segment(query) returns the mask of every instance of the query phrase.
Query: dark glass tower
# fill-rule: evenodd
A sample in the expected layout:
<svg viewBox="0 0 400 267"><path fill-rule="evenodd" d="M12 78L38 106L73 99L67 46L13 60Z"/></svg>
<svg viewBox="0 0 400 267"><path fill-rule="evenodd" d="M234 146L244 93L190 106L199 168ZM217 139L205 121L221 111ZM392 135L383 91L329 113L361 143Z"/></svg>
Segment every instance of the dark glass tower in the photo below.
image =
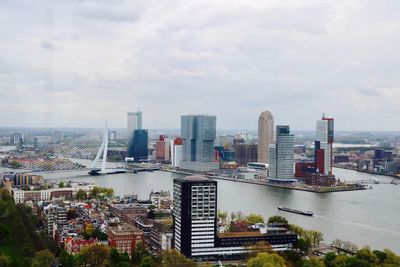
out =
<svg viewBox="0 0 400 267"><path fill-rule="evenodd" d="M129 143L128 150L128 155L129 157L133 157L135 162L146 161L148 158L148 131L143 129L137 129L139 130L135 130L132 138Z"/></svg>

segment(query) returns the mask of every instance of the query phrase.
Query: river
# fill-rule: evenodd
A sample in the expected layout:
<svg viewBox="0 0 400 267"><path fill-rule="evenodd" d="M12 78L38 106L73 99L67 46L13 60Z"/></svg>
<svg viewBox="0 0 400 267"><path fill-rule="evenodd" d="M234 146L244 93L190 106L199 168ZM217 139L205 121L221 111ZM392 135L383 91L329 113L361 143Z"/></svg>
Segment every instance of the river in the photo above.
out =
<svg viewBox="0 0 400 267"><path fill-rule="evenodd" d="M218 208L223 211L234 212L240 211L245 214L254 213L260 214L267 218L274 215L281 215L286 217L290 222L301 226L307 229L314 229L323 232L325 241L331 241L336 238L351 241L361 246L369 245L372 249L379 249L388 248L400 254L400 185L383 184L373 185L373 190L342 192L321 194L227 181L218 180ZM180 175L167 172L144 172L136 174L129 173L103 176L88 176L86 172L80 171L73 172L46 173L44 178L64 181L71 180L93 182L99 186L110 187L114 189L116 195L133 194L138 194L139 198L146 199L151 190L170 190L172 194L173 178ZM335 175L343 180L354 180L369 179L375 177L382 181L392 180L392 178L336 168ZM304 210L312 210L316 216L310 217L277 211L277 205Z"/></svg>

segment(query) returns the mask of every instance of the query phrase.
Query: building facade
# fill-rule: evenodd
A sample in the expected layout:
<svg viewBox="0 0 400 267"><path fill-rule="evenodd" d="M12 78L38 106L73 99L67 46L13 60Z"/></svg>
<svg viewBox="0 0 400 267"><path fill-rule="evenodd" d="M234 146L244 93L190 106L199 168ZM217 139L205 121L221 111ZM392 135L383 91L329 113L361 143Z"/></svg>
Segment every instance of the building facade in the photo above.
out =
<svg viewBox="0 0 400 267"><path fill-rule="evenodd" d="M252 162L257 162L258 154L258 145L254 144L237 144L235 147L235 161L241 166L247 166L247 163Z"/></svg>
<svg viewBox="0 0 400 267"><path fill-rule="evenodd" d="M181 136L183 144L182 151L182 155L181 168L184 169L198 171L207 171L219 168L219 164L214 161L214 144L216 137L216 116L208 115L186 115L181 117Z"/></svg>
<svg viewBox="0 0 400 267"><path fill-rule="evenodd" d="M156 160L159 161L163 161L161 162L168 161L170 158L170 145L168 141L164 135L160 135L159 139L156 143Z"/></svg>
<svg viewBox="0 0 400 267"><path fill-rule="evenodd" d="M171 166L174 168L180 168L180 166L182 159L182 139L178 137L179 138L175 138L175 140L171 140L170 142L171 160Z"/></svg>
<svg viewBox="0 0 400 267"><path fill-rule="evenodd" d="M290 134L289 126L276 126L276 143L269 146L269 178L278 180L287 181L293 180L294 174L294 135Z"/></svg>
<svg viewBox="0 0 400 267"><path fill-rule="evenodd" d="M274 122L272 114L268 111L265 111L260 114L258 122L258 146L257 161L263 163L268 163L269 159L269 145L273 144L274 126Z"/></svg>
<svg viewBox="0 0 400 267"><path fill-rule="evenodd" d="M135 162L146 161L148 160L148 131L143 129L139 129L141 130L135 130L132 138L129 144L128 149L128 155L129 157L133 157Z"/></svg>
<svg viewBox="0 0 400 267"><path fill-rule="evenodd" d="M128 112L127 115L127 137L129 141L133 136L135 130L136 130L142 129L142 112L140 111L136 111L138 112Z"/></svg>
<svg viewBox="0 0 400 267"><path fill-rule="evenodd" d="M201 176L187 176L187 177L174 179L173 223L173 241L175 249L187 257L202 261L212 260L235 259L240 259L251 251L251 246L260 241L265 241L269 242L274 250L279 251L288 250L297 240L297 235L285 229L267 229L261 233L261 229L248 233L217 233L217 182Z"/></svg>
<svg viewBox="0 0 400 267"><path fill-rule="evenodd" d="M324 115L323 118L317 121L316 125L316 129L315 152L315 163L317 167L319 173L325 175L332 175L333 157L333 152L334 130L334 118L326 118Z"/></svg>
<svg viewBox="0 0 400 267"><path fill-rule="evenodd" d="M173 208L174 230L174 248L187 257L194 257L202 255L201 249L213 249L215 245L217 214L217 182L205 178L200 176L190 176L183 178L178 178L174 179L174 193Z"/></svg>
<svg viewBox="0 0 400 267"><path fill-rule="evenodd" d="M144 237L143 232L137 229L133 225L127 224L122 224L115 227L109 227L108 234L108 243L110 247L115 248L121 253L128 253L129 256L135 251L138 246L144 246Z"/></svg>

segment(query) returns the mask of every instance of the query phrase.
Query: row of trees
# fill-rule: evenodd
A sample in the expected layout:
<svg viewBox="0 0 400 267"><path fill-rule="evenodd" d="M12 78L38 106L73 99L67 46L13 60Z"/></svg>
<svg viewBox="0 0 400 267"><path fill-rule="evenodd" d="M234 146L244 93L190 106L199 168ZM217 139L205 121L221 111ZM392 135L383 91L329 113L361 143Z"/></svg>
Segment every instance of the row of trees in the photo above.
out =
<svg viewBox="0 0 400 267"><path fill-rule="evenodd" d="M76 194L76 198L80 200L83 200L89 197L90 198L94 198L99 199L104 197L109 199L113 197L114 195L114 191L112 188L98 187L95 186L90 192L88 196L85 190L79 189Z"/></svg>
<svg viewBox="0 0 400 267"><path fill-rule="evenodd" d="M400 266L400 257L393 252L386 249L382 251L377 250L371 251L369 247L364 247L356 252L354 255L350 255L343 253L339 254L333 253L329 253L325 256L321 258L313 257L309 259L303 260L297 252L293 251L288 251L278 254L272 251L266 251L258 253L257 255L249 259L247 266L250 267L262 267L266 266L271 267L282 267L286 266L293 267L396 267Z"/></svg>
<svg viewBox="0 0 400 267"><path fill-rule="evenodd" d="M297 243L298 248L299 248L305 252L308 252L308 248L311 247L315 247L319 246L320 242L323 241L323 234L319 231L311 230L307 230L299 226L291 224L289 224L289 229L296 233L299 237L299 239Z"/></svg>
<svg viewBox="0 0 400 267"><path fill-rule="evenodd" d="M223 211L218 210L217 215L221 220L223 222L227 224L229 220L230 221L236 221L234 220L246 221L251 224L262 223L264 223L264 219L261 215L255 214L250 214L247 216L246 216L241 212L232 212L228 218L228 214L226 211L222 212Z"/></svg>
<svg viewBox="0 0 400 267"><path fill-rule="evenodd" d="M194 261L187 258L175 250L164 251L160 257L155 257L150 254L140 246L137 249L131 256L131 259L127 253L119 253L116 249L112 249L108 246L100 245L96 245L82 249L80 253L74 256L69 254L65 251L62 251L60 255L60 262L63 267L81 267L85 266L92 267L148 267L193 267L198 266ZM47 265L43 265L43 267L47 267Z"/></svg>

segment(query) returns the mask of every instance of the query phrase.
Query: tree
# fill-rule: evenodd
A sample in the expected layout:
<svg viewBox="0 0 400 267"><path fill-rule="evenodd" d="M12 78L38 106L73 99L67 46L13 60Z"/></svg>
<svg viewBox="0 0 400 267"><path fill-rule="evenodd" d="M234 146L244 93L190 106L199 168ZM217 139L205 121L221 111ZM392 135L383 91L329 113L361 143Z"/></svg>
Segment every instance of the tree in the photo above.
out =
<svg viewBox="0 0 400 267"><path fill-rule="evenodd" d="M161 266L164 267L194 267L198 265L192 260L187 258L186 257L175 250L167 250L162 253L162 261Z"/></svg>
<svg viewBox="0 0 400 267"><path fill-rule="evenodd" d="M218 218L220 218L222 222L225 222L227 218L228 215L227 212L221 212L218 208L217 214Z"/></svg>
<svg viewBox="0 0 400 267"><path fill-rule="evenodd" d="M91 267L96 267L105 266L107 265L107 261L110 257L110 247L101 245L94 245L87 248L81 249L81 253L84 257L85 264Z"/></svg>
<svg viewBox="0 0 400 267"><path fill-rule="evenodd" d="M79 200L81 200L85 199L87 195L85 191L81 189L79 189L76 194L76 198Z"/></svg>
<svg viewBox="0 0 400 267"><path fill-rule="evenodd" d="M395 253L388 249L385 249L384 252L386 255L385 264L391 264L395 266L400 266L400 256L396 255Z"/></svg>
<svg viewBox="0 0 400 267"><path fill-rule="evenodd" d="M154 265L153 262L152 258L148 256L146 257L144 257L141 261L140 265L138 266L143 267L152 267Z"/></svg>
<svg viewBox="0 0 400 267"><path fill-rule="evenodd" d="M269 224L276 223L280 223L288 225L288 223L287 219L281 216L273 216L269 218L268 221Z"/></svg>
<svg viewBox="0 0 400 267"><path fill-rule="evenodd" d="M138 242L136 246L135 250L132 254L131 257L131 263L135 265L139 265L141 262L141 260L145 257L149 256L148 252L145 249L142 243L140 242Z"/></svg>
<svg viewBox="0 0 400 267"><path fill-rule="evenodd" d="M247 216L246 219L250 224L263 223L264 223L264 219L261 215L255 214L251 214Z"/></svg>
<svg viewBox="0 0 400 267"><path fill-rule="evenodd" d="M101 192L101 191L100 187L96 187L95 185L91 191L91 197L93 198L97 198Z"/></svg>
<svg viewBox="0 0 400 267"><path fill-rule="evenodd" d="M62 250L60 254L60 263L61 263L63 267L73 267L75 262L74 259L74 257L67 252L68 251Z"/></svg>
<svg viewBox="0 0 400 267"><path fill-rule="evenodd" d="M274 254L263 252L264 253L259 253L257 256L250 259L247 264L247 267L286 267L286 263L284 259L278 255L274 253Z"/></svg>
<svg viewBox="0 0 400 267"><path fill-rule="evenodd" d="M270 253L274 253L273 252L271 245L268 242L264 241L260 241L262 242L258 242L253 245L249 246L248 249L250 251L249 255L250 259L251 257L255 257L260 253L266 252Z"/></svg>
<svg viewBox="0 0 400 267"><path fill-rule="evenodd" d="M288 266L303 267L303 263L301 259L301 256L296 251L292 250L288 250L284 252L284 257L286 261Z"/></svg>
<svg viewBox="0 0 400 267"><path fill-rule="evenodd" d="M306 261L303 266L306 267L325 267L324 263L320 260L318 258L312 257L308 260L310 261Z"/></svg>
<svg viewBox="0 0 400 267"><path fill-rule="evenodd" d="M313 242L313 246L315 247L316 245L319 246L320 242L323 241L323 234L319 231L311 231L311 234Z"/></svg>
<svg viewBox="0 0 400 267"><path fill-rule="evenodd" d="M235 212L231 212L231 213L230 217L233 222L236 218L236 216Z"/></svg>
<svg viewBox="0 0 400 267"><path fill-rule="evenodd" d="M305 239L299 238L294 245L294 247L300 249L302 252L307 253L309 248L309 244L304 240Z"/></svg>
<svg viewBox="0 0 400 267"><path fill-rule="evenodd" d="M104 193L106 197L110 199L111 198L114 196L114 190L111 188L104 188Z"/></svg>
<svg viewBox="0 0 400 267"><path fill-rule="evenodd" d="M60 182L59 184L59 188L64 188L65 186L64 182Z"/></svg>
<svg viewBox="0 0 400 267"><path fill-rule="evenodd" d="M330 252L326 254L324 258L324 262L326 267L335 267L334 262L335 264L336 254L334 252Z"/></svg>
<svg viewBox="0 0 400 267"><path fill-rule="evenodd" d="M384 263L387 258L387 257L386 253L378 250L374 250L373 253L376 256L379 261L379 263Z"/></svg>
<svg viewBox="0 0 400 267"><path fill-rule="evenodd" d="M10 258L6 256L2 255L0 255L0 267L10 267L12 266L12 262Z"/></svg>
<svg viewBox="0 0 400 267"><path fill-rule="evenodd" d="M46 249L47 250L44 250L36 252L35 256L32 261L32 267L51 267L52 264L55 258L52 252Z"/></svg>
<svg viewBox="0 0 400 267"><path fill-rule="evenodd" d="M374 253L372 253L369 247L363 247L362 249L358 250L355 256L357 258L361 260L365 260L367 262L372 264L379 263L379 261L377 257Z"/></svg>
<svg viewBox="0 0 400 267"><path fill-rule="evenodd" d="M347 261L349 257L350 256L348 256L344 254L341 254L335 257L333 266L336 267L346 267L347 265Z"/></svg>

